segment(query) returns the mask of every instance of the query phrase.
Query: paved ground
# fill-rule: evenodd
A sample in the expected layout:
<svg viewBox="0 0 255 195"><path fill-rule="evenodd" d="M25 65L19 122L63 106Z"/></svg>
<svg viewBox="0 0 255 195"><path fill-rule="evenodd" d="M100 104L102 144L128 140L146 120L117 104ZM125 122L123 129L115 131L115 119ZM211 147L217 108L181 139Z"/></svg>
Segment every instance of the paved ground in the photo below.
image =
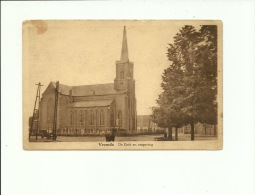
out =
<svg viewBox="0 0 255 195"><path fill-rule="evenodd" d="M62 136L58 136L57 139L57 141L62 142L106 142L105 137L97 137L93 136L89 137L89 136L84 137L80 137ZM164 136L160 134L158 135L141 135L137 136L119 137L115 137L115 141L154 141L154 138L162 137ZM195 140L203 141L210 140L215 140L218 138L212 135L195 135ZM190 139L190 134L179 134L178 136L178 140L181 141L189 141ZM45 139L47 138L41 139L41 137L38 137L38 140L35 140L35 138L32 138L31 141L43 142L52 141ZM175 135L173 133L173 139L175 139Z"/></svg>
<svg viewBox="0 0 255 195"><path fill-rule="evenodd" d="M217 137L213 135L196 135L195 133L195 140L203 141L210 140L217 140ZM191 135L189 134L179 134L178 136L178 140L181 141L190 141L191 139ZM173 139L175 139L175 135L173 133Z"/></svg>

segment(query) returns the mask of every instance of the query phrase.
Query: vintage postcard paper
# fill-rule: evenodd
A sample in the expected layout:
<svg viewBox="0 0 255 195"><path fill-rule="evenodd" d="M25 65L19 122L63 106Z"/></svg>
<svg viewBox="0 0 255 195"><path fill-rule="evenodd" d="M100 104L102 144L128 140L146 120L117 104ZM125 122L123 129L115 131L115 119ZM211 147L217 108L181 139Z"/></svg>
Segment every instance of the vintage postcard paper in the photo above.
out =
<svg viewBox="0 0 255 195"><path fill-rule="evenodd" d="M27 150L173 150L218 150L223 148L222 78L222 22L210 20L108 20L32 20L23 22L23 148Z"/></svg>

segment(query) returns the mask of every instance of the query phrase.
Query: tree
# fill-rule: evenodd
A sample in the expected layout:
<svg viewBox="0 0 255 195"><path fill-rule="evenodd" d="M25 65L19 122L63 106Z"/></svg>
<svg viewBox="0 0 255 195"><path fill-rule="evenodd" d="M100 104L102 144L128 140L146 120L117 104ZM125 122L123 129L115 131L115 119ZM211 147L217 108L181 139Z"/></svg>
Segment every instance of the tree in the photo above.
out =
<svg viewBox="0 0 255 195"><path fill-rule="evenodd" d="M180 127L185 119L185 115L181 115L180 109L179 105L175 103L179 99L175 99L176 95L184 93L183 92L184 88L182 85L182 73L183 71L179 68L174 67L176 66L170 66L169 68L165 70L162 77L163 81L161 85L164 90L164 92L158 96L157 104L160 106L152 108L153 114L153 121L157 123L158 123L159 126L168 128L168 139L172 141L172 127L176 127L176 133L175 131L176 138L174 139L177 139L177 128Z"/></svg>
<svg viewBox="0 0 255 195"><path fill-rule="evenodd" d="M167 56L171 64L164 72L162 76L162 85L163 91L160 95L157 101L158 107L153 108L153 115L156 121L160 121L160 119L164 118L164 125L174 125L176 128L190 123L191 127L191 140L194 140L194 124L198 122L212 124L217 124L217 104L216 100L217 90L217 26L202 26L198 31L192 26L185 26L175 35L173 44L169 44L169 47L167 51ZM157 111L160 110L160 118L154 111Z"/></svg>
<svg viewBox="0 0 255 195"><path fill-rule="evenodd" d="M153 107L152 110L153 114L152 115L152 121L157 123L160 127L168 128L168 140L172 141L172 125L171 121L169 117L167 117L167 113L165 113L165 110L160 107Z"/></svg>

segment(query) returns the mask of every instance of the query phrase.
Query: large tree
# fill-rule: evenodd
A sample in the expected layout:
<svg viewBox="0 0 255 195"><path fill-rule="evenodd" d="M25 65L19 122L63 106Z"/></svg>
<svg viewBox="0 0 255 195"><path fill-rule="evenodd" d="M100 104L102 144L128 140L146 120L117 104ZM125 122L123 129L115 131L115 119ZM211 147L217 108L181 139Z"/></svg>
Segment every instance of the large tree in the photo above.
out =
<svg viewBox="0 0 255 195"><path fill-rule="evenodd" d="M212 124L217 124L217 105L216 101L217 89L217 26L202 26L198 31L192 26L185 26L175 35L173 43L168 45L167 56L171 64L164 72L162 76L162 84L161 84L163 91L159 96L157 101L158 107L153 108L153 117L155 122L160 122L161 126L163 117L164 126L170 127L171 126L179 127L182 125L191 124L191 140L194 140L194 124L198 122ZM160 115L156 113L160 111Z"/></svg>

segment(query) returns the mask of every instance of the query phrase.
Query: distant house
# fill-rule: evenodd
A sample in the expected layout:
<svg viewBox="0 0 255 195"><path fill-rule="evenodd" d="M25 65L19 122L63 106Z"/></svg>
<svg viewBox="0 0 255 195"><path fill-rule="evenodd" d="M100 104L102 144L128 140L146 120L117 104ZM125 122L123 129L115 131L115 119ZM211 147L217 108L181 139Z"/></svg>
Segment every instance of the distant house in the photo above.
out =
<svg viewBox="0 0 255 195"><path fill-rule="evenodd" d="M194 128L195 134L214 135L217 135L217 125L214 125L198 123L194 125ZM189 134L191 131L191 126L189 125L185 125L187 126L183 126L180 128L178 128L178 132L180 133Z"/></svg>
<svg viewBox="0 0 255 195"><path fill-rule="evenodd" d="M158 127L157 123L154 123L152 120L150 115L138 115L137 118L137 133L147 133L151 132L164 131L168 132L167 129L167 128ZM194 125L195 134L213 135L217 135L217 125L212 125L206 124L198 123ZM189 134L191 133L191 126L189 125L185 125L179 128L178 129L178 133ZM174 126L172 132L174 133Z"/></svg>

